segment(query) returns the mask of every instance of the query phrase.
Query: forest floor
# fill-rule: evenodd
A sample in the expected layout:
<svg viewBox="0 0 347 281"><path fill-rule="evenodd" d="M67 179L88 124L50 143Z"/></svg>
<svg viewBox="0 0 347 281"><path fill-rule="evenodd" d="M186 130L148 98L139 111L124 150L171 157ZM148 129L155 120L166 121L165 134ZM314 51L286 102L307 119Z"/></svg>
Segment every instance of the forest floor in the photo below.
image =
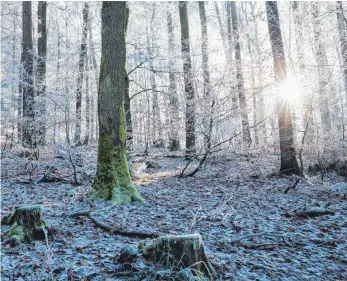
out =
<svg viewBox="0 0 347 281"><path fill-rule="evenodd" d="M163 235L201 233L209 257L219 270L221 280L347 280L347 202L342 193L347 189L345 180L334 173L327 174L322 182L319 174L300 181L296 188L284 194L285 189L293 184L294 178L276 176L279 161L277 156L234 155L229 157L210 158L194 177L177 178L186 163L182 157L168 157L168 151L153 150L147 155L133 156L133 166L136 178L134 182L146 203L125 205L118 207L99 201L90 202L87 195L95 169L96 157L96 147L86 150L81 150L83 161L76 166L80 182L78 186L70 182L36 183L42 176L46 166L53 165L57 168L54 172L56 177L72 179L72 169L67 157L50 159L52 152L42 153L40 161L18 159L18 153L2 154L2 196L1 215L8 214L16 205L29 204L41 204L44 208L44 220L52 227L60 231L53 237L49 237L47 241L38 241L13 247L4 242L8 226L1 226L2 240L1 280L168 280L168 273L154 266L150 267L139 262L130 266L127 273L121 272L117 259L122 249L131 248L135 253L140 239L110 234L99 228L87 217L72 218L67 215L76 211L93 208L92 212L99 220L121 229L146 232L156 232ZM328 205L335 215L325 215L314 218L285 215ZM29 173L33 181L29 181Z"/></svg>

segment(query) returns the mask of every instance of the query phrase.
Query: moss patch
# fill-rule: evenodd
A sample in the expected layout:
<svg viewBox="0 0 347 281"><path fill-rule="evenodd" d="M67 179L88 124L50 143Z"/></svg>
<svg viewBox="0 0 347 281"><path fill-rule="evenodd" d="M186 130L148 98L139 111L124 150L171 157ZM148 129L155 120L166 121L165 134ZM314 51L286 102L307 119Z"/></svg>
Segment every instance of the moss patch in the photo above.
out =
<svg viewBox="0 0 347 281"><path fill-rule="evenodd" d="M98 166L95 180L93 184L94 191L92 194L92 198L100 198L111 201L115 204L119 205L125 203L129 203L133 201L138 201L143 202L143 200L136 189L131 182L131 180L126 157L125 147L121 144L117 146L114 142L111 135L105 133L99 136L98 153ZM125 126L123 129L124 134L120 134L121 142L125 141Z"/></svg>
<svg viewBox="0 0 347 281"><path fill-rule="evenodd" d="M45 236L45 230L48 230L48 226L42 219L42 210L41 206L37 205L24 205L15 208L14 212L9 216L8 221L11 226L7 234L11 240L11 244L14 246L19 244L23 242L29 242L36 239L43 239Z"/></svg>

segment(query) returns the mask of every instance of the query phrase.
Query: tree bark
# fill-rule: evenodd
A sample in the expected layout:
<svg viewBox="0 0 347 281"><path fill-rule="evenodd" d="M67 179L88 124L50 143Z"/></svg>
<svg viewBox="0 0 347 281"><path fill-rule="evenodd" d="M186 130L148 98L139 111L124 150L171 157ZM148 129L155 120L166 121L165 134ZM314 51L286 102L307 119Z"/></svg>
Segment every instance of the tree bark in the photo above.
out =
<svg viewBox="0 0 347 281"><path fill-rule="evenodd" d="M169 137L169 147L171 151L175 151L180 150L180 144L178 136L179 119L178 112L178 96L174 70L174 54L175 46L174 33L171 13L167 10L167 22L168 38L168 42L169 50L168 48L169 64L169 87L170 85L169 92L170 90L169 99L170 124Z"/></svg>
<svg viewBox="0 0 347 281"><path fill-rule="evenodd" d="M37 70L36 81L37 93L38 115L38 125L37 140L39 145L45 145L46 137L46 74L46 69L47 47L47 30L46 23L47 5L47 1L38 1L38 31L39 35L38 42L38 53Z"/></svg>
<svg viewBox="0 0 347 281"><path fill-rule="evenodd" d="M221 18L219 9L217 0L216 2L215 0L214 4L217 17L220 31L221 39L222 37L223 48L225 53L226 59L230 56L229 52L228 51L228 46L226 38L225 32Z"/></svg>
<svg viewBox="0 0 347 281"><path fill-rule="evenodd" d="M345 90L346 106L347 108L347 24L344 16L343 11L342 1L337 1L337 11L338 29L339 31L340 49L342 60L343 69L344 85Z"/></svg>
<svg viewBox="0 0 347 281"><path fill-rule="evenodd" d="M323 132L329 132L331 129L331 121L329 109L329 103L327 96L327 92L329 92L328 86L329 80L328 82L328 77L326 69L328 62L324 44L322 41L322 31L320 23L319 14L319 3L315 1L316 2L311 2L313 21L314 35L315 53L317 65L318 78L319 90L318 88L319 98L319 106L321 117Z"/></svg>
<svg viewBox="0 0 347 281"><path fill-rule="evenodd" d="M96 176L93 184L94 198L102 198L111 201L116 204L128 203L135 200L143 201L136 189L131 182L126 156L126 136L124 107L123 103L124 99L126 50L125 39L126 15L126 2L111 2L105 1L102 5L102 28L101 32L102 44L101 68L100 73L98 99L99 133L98 150L98 159Z"/></svg>
<svg viewBox="0 0 347 281"><path fill-rule="evenodd" d="M126 144L127 148L131 151L133 150L133 137L132 118L131 113L130 92L130 83L128 74L126 72L125 79L124 102L125 117L126 125ZM126 32L127 30L129 18L129 8L126 8Z"/></svg>
<svg viewBox="0 0 347 281"><path fill-rule="evenodd" d="M84 65L87 51L86 46L87 33L88 23L89 4L87 2L84 4L83 13L83 25L82 40L80 48L79 57L79 70L77 82L76 105L76 120L74 136L74 140L75 144L80 145L81 143L81 116L82 94L83 79L84 71Z"/></svg>
<svg viewBox="0 0 347 281"><path fill-rule="evenodd" d="M227 35L228 47L227 62L228 66L227 67L230 71L230 75L233 75L233 69L232 54L234 47L234 45L232 33L232 24L231 5L231 1L226 1L225 5L227 13ZM237 104L237 96L232 87L232 92L231 90L232 98L232 111L236 111L238 107ZM233 83L234 77L231 77L231 84L233 87Z"/></svg>
<svg viewBox="0 0 347 281"><path fill-rule="evenodd" d="M188 157L196 152L195 141L195 106L194 102L195 94L193 84L193 79L190 53L189 32L189 26L187 8L187 3L180 0L179 5L179 10L181 30L181 41L182 49L183 65L184 79L186 99L186 156Z"/></svg>
<svg viewBox="0 0 347 281"><path fill-rule="evenodd" d="M264 145L266 145L267 141L266 124L265 117L266 113L265 111L266 105L265 107L264 91L262 90L263 86L263 74L262 59L261 57L262 53L260 49L258 26L258 24L255 9L257 2L250 2L251 8L252 19L254 26L254 40L255 44L256 56L259 60L258 81L258 89L262 89L257 91L259 99L259 106L258 104L259 112L259 120L262 120L262 123L260 125L260 134L261 132L263 138L260 142Z"/></svg>
<svg viewBox="0 0 347 281"><path fill-rule="evenodd" d="M281 160L280 172L287 174L300 174L298 163L296 157L295 150L293 146L293 134L290 105L288 99L277 97L277 109L279 129ZM285 60L283 44L277 6L277 2L273 1L267 1L266 6L267 18L273 57L275 78L275 82L278 89L286 80L286 62Z"/></svg>
<svg viewBox="0 0 347 281"><path fill-rule="evenodd" d="M22 2L22 33L23 31L22 40L22 55L21 59L23 70L22 75L23 103L22 141L23 146L28 148L32 148L36 147L35 134L35 104L34 93L33 70L33 50L32 27L32 9L31 2Z"/></svg>
<svg viewBox="0 0 347 281"><path fill-rule="evenodd" d="M87 145L88 145L89 141L90 131L90 102L89 83L89 65L88 58L86 55L85 62L85 85L86 103L86 113L85 111L86 117L86 129L84 143L82 144Z"/></svg>
<svg viewBox="0 0 347 281"><path fill-rule="evenodd" d="M205 1L199 1L199 9L201 28L201 38L202 58L203 78L204 92L204 96L205 102L204 106L206 109L207 114L204 117L203 124L204 144L207 151L209 144L210 140L209 131L210 131L209 126L211 114L211 87L209 67L208 56L208 44L207 29L207 25L205 7Z"/></svg>
<svg viewBox="0 0 347 281"><path fill-rule="evenodd" d="M231 8L232 20L234 39L236 44L235 47L235 58L237 77L237 86L238 90L241 113L241 119L243 134L243 138L244 142L248 145L252 142L249 129L249 125L247 109L247 104L244 87L244 82L242 69L241 52L238 23L235 1L231 1Z"/></svg>

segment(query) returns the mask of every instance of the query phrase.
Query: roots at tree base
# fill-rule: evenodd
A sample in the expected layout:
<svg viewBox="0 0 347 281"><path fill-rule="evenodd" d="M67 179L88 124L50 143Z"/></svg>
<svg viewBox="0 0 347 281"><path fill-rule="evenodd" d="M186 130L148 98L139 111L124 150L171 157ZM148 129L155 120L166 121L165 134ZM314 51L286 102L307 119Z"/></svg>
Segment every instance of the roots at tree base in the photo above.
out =
<svg viewBox="0 0 347 281"><path fill-rule="evenodd" d="M99 198L109 200L117 205L134 201L144 202L144 199L140 195L135 187L131 182L131 179L127 163L125 147L115 145L110 135L104 133L99 137L98 154L98 164L96 176L93 185L92 198L94 199Z"/></svg>

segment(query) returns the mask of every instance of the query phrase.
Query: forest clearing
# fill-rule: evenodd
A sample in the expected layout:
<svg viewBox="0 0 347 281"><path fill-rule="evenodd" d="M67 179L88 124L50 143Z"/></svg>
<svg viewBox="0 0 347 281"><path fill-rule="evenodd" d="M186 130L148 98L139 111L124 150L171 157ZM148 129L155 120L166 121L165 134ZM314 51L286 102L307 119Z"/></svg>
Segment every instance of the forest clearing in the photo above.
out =
<svg viewBox="0 0 347 281"><path fill-rule="evenodd" d="M211 280L347 280L347 2L290 1L254 1L104 2L2 1L1 9L1 280L130 280L206 281Z"/></svg>

